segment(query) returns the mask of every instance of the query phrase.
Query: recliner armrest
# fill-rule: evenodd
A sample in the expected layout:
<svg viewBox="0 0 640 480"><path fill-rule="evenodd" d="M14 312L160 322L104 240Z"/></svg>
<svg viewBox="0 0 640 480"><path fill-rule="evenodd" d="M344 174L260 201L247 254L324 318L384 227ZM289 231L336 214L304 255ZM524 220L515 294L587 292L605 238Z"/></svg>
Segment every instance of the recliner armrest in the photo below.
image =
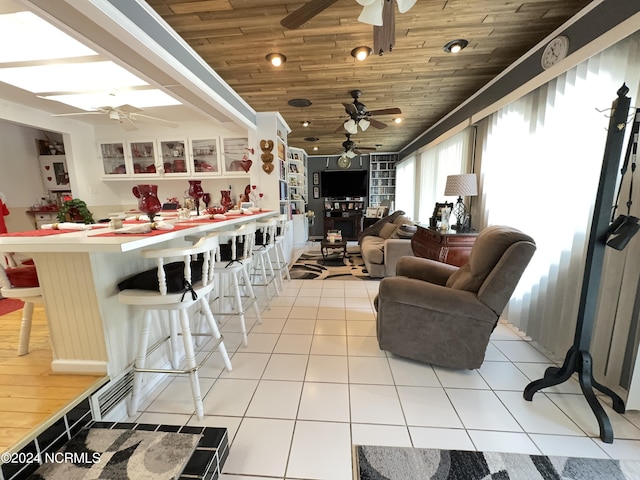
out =
<svg viewBox="0 0 640 480"><path fill-rule="evenodd" d="M382 310L387 302L397 303L439 312L455 316L460 316L494 324L497 318L495 312L477 298L476 294L466 291L454 289L415 279L399 276L383 278L380 283L378 298L378 311Z"/></svg>
<svg viewBox="0 0 640 480"><path fill-rule="evenodd" d="M388 239L384 241L384 252L385 276L392 276L396 275L396 271L397 261L404 256L413 256L413 252L410 239Z"/></svg>
<svg viewBox="0 0 640 480"><path fill-rule="evenodd" d="M438 285L445 285L449 277L458 270L458 267L432 260L420 257L407 257L399 258L396 269L396 275L403 276L432 283Z"/></svg>

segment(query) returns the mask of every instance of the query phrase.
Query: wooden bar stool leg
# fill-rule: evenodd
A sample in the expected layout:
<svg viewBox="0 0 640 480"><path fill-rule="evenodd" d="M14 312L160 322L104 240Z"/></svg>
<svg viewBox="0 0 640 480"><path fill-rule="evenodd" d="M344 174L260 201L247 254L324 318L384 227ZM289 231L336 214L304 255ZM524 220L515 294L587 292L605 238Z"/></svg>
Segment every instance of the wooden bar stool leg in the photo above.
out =
<svg viewBox="0 0 640 480"><path fill-rule="evenodd" d="M170 357L171 365L173 369L177 369L179 366L179 357L178 353L179 351L178 330L177 332L178 324L177 311L168 311L169 318L170 340L170 350L171 348ZM157 313L161 314L160 312Z"/></svg>
<svg viewBox="0 0 640 480"><path fill-rule="evenodd" d="M251 285L250 278L249 274L246 267L242 269L243 278L246 288L253 305L254 310L256 314L257 321L260 325L262 323L260 311L258 305L257 298Z"/></svg>
<svg viewBox="0 0 640 480"><path fill-rule="evenodd" d="M136 415L138 411L138 407L140 396L140 390L142 387L142 372L135 371L135 368L144 368L145 366L147 353L149 332L151 323L151 310L146 310L144 315L142 327L140 331L140 336L138 340L138 349L135 363L134 374L134 378L131 399L130 397L128 408L128 414L131 418Z"/></svg>
<svg viewBox="0 0 640 480"><path fill-rule="evenodd" d="M20 329L18 345L18 355L21 356L27 354L29 350L30 337L32 322L33 313L34 307L34 303L29 301L25 301L22 312L21 326Z"/></svg>
<svg viewBox="0 0 640 480"><path fill-rule="evenodd" d="M214 317L209 307L208 303L205 299L201 299L201 304L202 312L210 328L215 339L217 340L221 338L221 334L218 327ZM228 371L232 371L232 366L225 346L222 341L218 347L224 363Z"/></svg>
<svg viewBox="0 0 640 480"><path fill-rule="evenodd" d="M245 320L240 292L239 280L236 272L232 272L232 284L233 292L237 306L239 314L241 329L243 340L243 344L245 347L248 345L248 341L246 329ZM244 272L247 270L243 269L241 270ZM249 280L245 277L245 281ZM249 284L248 284L250 289L250 282ZM255 299L255 296L251 297Z"/></svg>
<svg viewBox="0 0 640 480"><path fill-rule="evenodd" d="M193 346L193 341L190 328L189 320L186 309L180 309L180 320L185 351L186 366L185 369L189 372L192 394L197 417L200 421L204 416L204 412L200 386L196 364L195 354Z"/></svg>

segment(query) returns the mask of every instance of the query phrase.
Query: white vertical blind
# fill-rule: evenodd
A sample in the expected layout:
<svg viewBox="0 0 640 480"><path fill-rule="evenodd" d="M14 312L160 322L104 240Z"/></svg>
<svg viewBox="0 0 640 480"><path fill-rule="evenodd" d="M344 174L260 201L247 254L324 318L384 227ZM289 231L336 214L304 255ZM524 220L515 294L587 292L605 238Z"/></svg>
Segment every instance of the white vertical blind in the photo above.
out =
<svg viewBox="0 0 640 480"><path fill-rule="evenodd" d="M631 90L632 102L639 103L637 96L640 76L640 35L636 34L584 62L535 91L503 108L488 118L479 164L481 175L481 209L484 213L483 225L507 224L520 229L534 238L537 244L536 254L520 282L505 313L509 321L550 350L562 356L573 341L584 263L584 254L606 139L607 115L595 109L609 109L618 89L625 81Z"/></svg>
<svg viewBox="0 0 640 480"><path fill-rule="evenodd" d="M472 128L468 128L433 147L427 146L419 152L418 162L419 172L415 175L419 178L418 203L417 216L422 223L428 224L429 217L431 217L436 202L442 203L445 199L444 194L447 175L466 173L470 165Z"/></svg>

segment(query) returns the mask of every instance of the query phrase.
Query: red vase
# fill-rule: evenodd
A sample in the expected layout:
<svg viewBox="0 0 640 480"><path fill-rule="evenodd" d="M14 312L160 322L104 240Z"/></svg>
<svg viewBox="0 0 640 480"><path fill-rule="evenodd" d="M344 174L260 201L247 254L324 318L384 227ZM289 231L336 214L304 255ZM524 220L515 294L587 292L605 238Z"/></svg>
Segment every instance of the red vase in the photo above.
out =
<svg viewBox="0 0 640 480"><path fill-rule="evenodd" d="M231 191L229 190L222 190L220 191L221 195L220 205L226 209L227 211L233 208L234 203L231 197Z"/></svg>
<svg viewBox="0 0 640 480"><path fill-rule="evenodd" d="M199 211L200 199L205 193L201 185L202 181L200 180L189 180L189 188L188 192L189 196L193 198L196 208L196 214L199 215Z"/></svg>
<svg viewBox="0 0 640 480"><path fill-rule="evenodd" d="M138 209L149 216L150 221L153 221L153 217L162 209L162 205L157 196L157 190L158 186L156 185L141 184L133 187L132 191L135 197L138 198Z"/></svg>

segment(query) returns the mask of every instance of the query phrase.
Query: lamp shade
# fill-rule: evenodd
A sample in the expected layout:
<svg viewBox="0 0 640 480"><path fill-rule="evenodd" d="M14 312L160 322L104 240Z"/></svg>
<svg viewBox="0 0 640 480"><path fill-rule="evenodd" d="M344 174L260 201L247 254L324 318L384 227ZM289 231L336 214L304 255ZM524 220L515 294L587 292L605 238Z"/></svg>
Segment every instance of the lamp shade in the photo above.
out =
<svg viewBox="0 0 640 480"><path fill-rule="evenodd" d="M477 181L476 174L459 174L455 175L449 175L447 177L444 195L447 196L477 196Z"/></svg>

